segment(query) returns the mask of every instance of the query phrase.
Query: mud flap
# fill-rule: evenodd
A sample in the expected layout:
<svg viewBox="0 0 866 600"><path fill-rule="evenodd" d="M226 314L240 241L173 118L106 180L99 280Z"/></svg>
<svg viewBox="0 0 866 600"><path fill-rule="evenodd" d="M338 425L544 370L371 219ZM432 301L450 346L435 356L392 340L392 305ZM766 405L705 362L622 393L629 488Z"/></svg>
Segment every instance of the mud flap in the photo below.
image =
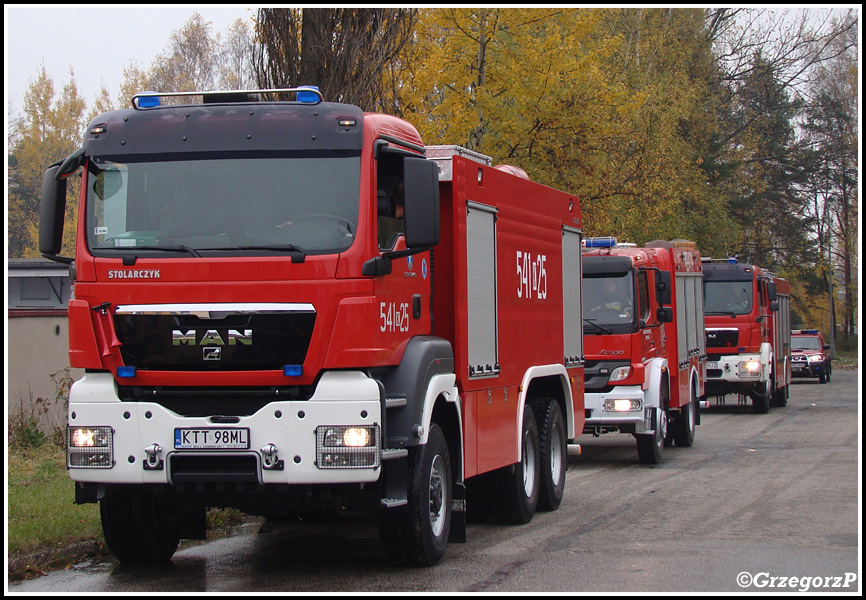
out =
<svg viewBox="0 0 866 600"><path fill-rule="evenodd" d="M460 482L456 482L453 486L452 495L453 493L451 521L448 543L466 543L466 487L464 483Z"/></svg>
<svg viewBox="0 0 866 600"><path fill-rule="evenodd" d="M200 508L184 515L181 521L180 536L183 539L198 540L205 540L207 528L206 521L206 508Z"/></svg>
<svg viewBox="0 0 866 600"><path fill-rule="evenodd" d="M407 458L403 457L398 459L390 460L383 462L383 479L380 505L384 508L390 508L407 505L408 501L409 475L409 464Z"/></svg>

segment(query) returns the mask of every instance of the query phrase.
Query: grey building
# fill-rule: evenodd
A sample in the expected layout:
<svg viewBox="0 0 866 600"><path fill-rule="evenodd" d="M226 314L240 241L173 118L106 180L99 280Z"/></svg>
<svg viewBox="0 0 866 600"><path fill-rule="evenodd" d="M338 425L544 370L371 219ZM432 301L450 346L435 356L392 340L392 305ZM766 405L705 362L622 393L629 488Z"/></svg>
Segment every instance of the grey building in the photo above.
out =
<svg viewBox="0 0 866 600"><path fill-rule="evenodd" d="M41 259L12 259L7 262L6 385L6 409L8 418L21 411L31 415L36 408L36 399L41 398L48 402L49 408L41 417L40 424L46 432L56 427L64 427L66 420L65 407L57 401L58 385L56 381L68 373L75 380L83 374L82 369L69 369L67 303L73 290L67 265Z"/></svg>

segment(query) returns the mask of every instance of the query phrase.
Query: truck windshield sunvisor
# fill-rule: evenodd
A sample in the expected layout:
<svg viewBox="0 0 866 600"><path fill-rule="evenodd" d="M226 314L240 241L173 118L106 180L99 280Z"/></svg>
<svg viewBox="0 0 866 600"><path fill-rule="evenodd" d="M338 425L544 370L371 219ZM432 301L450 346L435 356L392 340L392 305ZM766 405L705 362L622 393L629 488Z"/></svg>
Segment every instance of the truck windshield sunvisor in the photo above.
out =
<svg viewBox="0 0 866 600"><path fill-rule="evenodd" d="M268 156L244 156L155 160L151 157L95 157L89 163L87 178L87 239L90 250L97 256L116 256L136 251L166 252L166 256L208 256L208 250L224 255L233 249L248 256L251 251L273 256L273 250L295 249L309 255L340 253L353 244L358 222L360 190L360 157L341 155L280 157Z"/></svg>

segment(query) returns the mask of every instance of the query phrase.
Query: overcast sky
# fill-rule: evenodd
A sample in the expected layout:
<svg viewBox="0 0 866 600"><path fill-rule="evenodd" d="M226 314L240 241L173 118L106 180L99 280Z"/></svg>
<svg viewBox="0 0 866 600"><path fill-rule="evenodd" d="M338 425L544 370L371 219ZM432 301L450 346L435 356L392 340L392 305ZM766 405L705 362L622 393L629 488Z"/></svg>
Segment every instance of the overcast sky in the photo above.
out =
<svg viewBox="0 0 866 600"><path fill-rule="evenodd" d="M73 69L76 83L88 106L92 105L102 85L108 89L112 99L116 98L123 79L123 69L133 63L146 69L164 48L171 32L180 28L196 11L212 24L214 33L224 33L236 18L249 19L257 7L249 5L60 5L5 4L4 9L5 43L5 96L8 115L20 116L24 93L37 76L43 63L54 82L57 94L69 80L69 68Z"/></svg>

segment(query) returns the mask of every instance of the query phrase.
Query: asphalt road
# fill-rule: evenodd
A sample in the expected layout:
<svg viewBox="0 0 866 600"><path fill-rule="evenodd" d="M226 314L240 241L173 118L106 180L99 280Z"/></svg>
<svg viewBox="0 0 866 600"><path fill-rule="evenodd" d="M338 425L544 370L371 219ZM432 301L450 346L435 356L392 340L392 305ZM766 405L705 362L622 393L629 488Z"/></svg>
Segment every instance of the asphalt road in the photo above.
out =
<svg viewBox="0 0 866 600"><path fill-rule="evenodd" d="M581 437L582 454L570 457L565 500L558 511L539 514L525 527L470 523L467 544L451 545L441 563L430 569L392 568L385 563L372 522L354 514L332 522L297 525L265 525L250 533L183 548L166 568L126 569L111 561L89 562L30 581L8 584L9 593L96 592L435 592L538 593L644 592L753 593L836 592L853 594L861 592L860 481L860 398L857 371L835 371L829 384L795 379L787 406L759 416L728 395L726 405L704 411L693 448L667 448L661 465L639 466L633 437L619 434Z"/></svg>

